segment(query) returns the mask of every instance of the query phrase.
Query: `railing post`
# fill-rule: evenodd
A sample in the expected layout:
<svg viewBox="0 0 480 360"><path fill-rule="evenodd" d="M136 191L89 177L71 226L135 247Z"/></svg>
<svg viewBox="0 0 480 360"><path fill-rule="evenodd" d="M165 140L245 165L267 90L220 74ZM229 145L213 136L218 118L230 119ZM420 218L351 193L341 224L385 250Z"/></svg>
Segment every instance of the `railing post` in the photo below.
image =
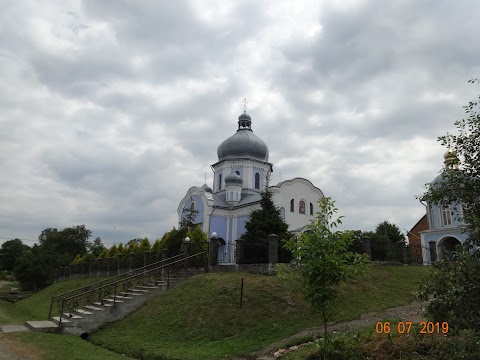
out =
<svg viewBox="0 0 480 360"><path fill-rule="evenodd" d="M94 260L90 259L89 262L89 277L92 277L92 269Z"/></svg>
<svg viewBox="0 0 480 360"><path fill-rule="evenodd" d="M49 311L48 320L51 320L51 316L53 304L55 295L52 295L52 297Z"/></svg>
<svg viewBox="0 0 480 360"><path fill-rule="evenodd" d="M107 258L105 259L106 261L106 265L107 275L109 278L110 274L110 266L111 258Z"/></svg>
<svg viewBox="0 0 480 360"><path fill-rule="evenodd" d="M61 327L63 312L64 304L65 300L65 296L64 298L63 296L62 301L60 313L59 322L59 327Z"/></svg>
<svg viewBox="0 0 480 360"><path fill-rule="evenodd" d="M98 273L97 271L97 276L100 276L100 270L101 266L102 258L98 258L97 263Z"/></svg>
<svg viewBox="0 0 480 360"><path fill-rule="evenodd" d="M114 301L113 306L116 307L116 302L117 288L118 282L115 283L114 297Z"/></svg>

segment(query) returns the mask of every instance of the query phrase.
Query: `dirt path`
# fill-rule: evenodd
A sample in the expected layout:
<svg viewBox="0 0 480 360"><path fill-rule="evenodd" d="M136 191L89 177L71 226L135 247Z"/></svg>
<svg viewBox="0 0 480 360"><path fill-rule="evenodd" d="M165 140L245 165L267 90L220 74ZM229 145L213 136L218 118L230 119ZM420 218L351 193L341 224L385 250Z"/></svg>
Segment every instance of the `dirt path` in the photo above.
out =
<svg viewBox="0 0 480 360"><path fill-rule="evenodd" d="M397 318L403 321L409 321L417 323L423 320L421 302L413 302L413 303L403 306L391 308L381 312L370 313L363 315L358 319L342 322L330 324L328 328L329 332L343 332L371 325L373 330L375 325L378 321L382 321L389 318ZM276 342L258 351L251 354L253 358L265 360L276 358L272 355L279 350L284 348L286 344L290 343L294 340L300 338L310 336L320 337L324 331L322 327L317 327L315 328L309 328L289 337Z"/></svg>

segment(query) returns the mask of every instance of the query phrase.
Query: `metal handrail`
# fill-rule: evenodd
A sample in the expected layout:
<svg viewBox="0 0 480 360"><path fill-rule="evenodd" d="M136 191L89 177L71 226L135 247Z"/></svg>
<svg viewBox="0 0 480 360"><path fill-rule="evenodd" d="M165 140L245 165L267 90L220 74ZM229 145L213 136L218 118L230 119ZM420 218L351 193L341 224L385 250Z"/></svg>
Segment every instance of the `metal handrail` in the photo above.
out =
<svg viewBox="0 0 480 360"><path fill-rule="evenodd" d="M108 283L117 278L120 278L132 273L137 272L144 271L144 269L150 267L155 266L167 261L178 258L184 255L185 254L180 254L169 258L161 260L145 266L125 272L125 273L121 274L96 282L92 284L86 285L82 287L57 295L53 295L54 298L62 297L74 292L82 291L89 288L93 287L105 282Z"/></svg>
<svg viewBox="0 0 480 360"><path fill-rule="evenodd" d="M159 266L148 270L144 269L144 271L130 276L125 277L116 281L109 282L108 284L104 284L88 290L83 292L80 294L76 294L68 297L64 296L62 297L59 326L61 326L61 320L66 301L67 302L99 291L101 291L111 286L115 285L114 298L114 305L115 307L116 300L117 288L119 284L123 283L127 283L128 281L140 278L144 278L155 272L159 272L163 269L171 267L182 262L186 262L189 260L200 256L206 254L208 255L208 249L193 255L185 256L186 253L180 255L185 257L172 261L180 256L177 256L164 260L165 262L170 261L167 263ZM49 319L51 319L51 315L53 304L53 298L50 308ZM168 278L167 283L169 283L170 277L170 272L167 272L167 276ZM103 303L103 298L99 300ZM99 282L95 284L102 283Z"/></svg>

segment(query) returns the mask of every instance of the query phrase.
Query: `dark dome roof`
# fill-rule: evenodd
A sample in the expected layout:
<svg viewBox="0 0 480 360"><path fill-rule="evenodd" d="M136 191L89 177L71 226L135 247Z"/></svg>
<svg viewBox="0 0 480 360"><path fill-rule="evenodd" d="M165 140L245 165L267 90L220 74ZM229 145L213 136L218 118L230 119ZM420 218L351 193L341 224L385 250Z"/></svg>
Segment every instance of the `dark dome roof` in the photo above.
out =
<svg viewBox="0 0 480 360"><path fill-rule="evenodd" d="M224 141L220 144L217 150L218 159L219 161L238 158L245 158L268 162L269 154L268 148L263 140L262 140L254 134L250 127L251 123L251 117L247 114L244 113L239 116L239 128L235 134Z"/></svg>
<svg viewBox="0 0 480 360"><path fill-rule="evenodd" d="M231 174L226 176L225 179L225 183L228 184L239 184L239 185L243 184L243 180L241 176L235 173L231 173Z"/></svg>
<svg viewBox="0 0 480 360"><path fill-rule="evenodd" d="M213 193L213 190L206 184L205 183L202 187L202 188L204 191L209 193Z"/></svg>

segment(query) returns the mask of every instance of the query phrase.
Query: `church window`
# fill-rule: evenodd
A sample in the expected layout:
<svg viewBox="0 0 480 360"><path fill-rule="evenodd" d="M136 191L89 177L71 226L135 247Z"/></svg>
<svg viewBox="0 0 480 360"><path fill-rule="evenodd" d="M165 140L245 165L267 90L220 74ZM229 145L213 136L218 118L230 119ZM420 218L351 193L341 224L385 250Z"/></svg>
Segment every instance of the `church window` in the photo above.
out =
<svg viewBox="0 0 480 360"><path fill-rule="evenodd" d="M304 214L305 214L305 201L301 200L299 203L299 213Z"/></svg>
<svg viewBox="0 0 480 360"><path fill-rule="evenodd" d="M193 211L195 210L195 203L193 200L192 203L190 205L190 210Z"/></svg>
<svg viewBox="0 0 480 360"><path fill-rule="evenodd" d="M257 173L255 175L255 189L260 189L260 175L261 174Z"/></svg>
<svg viewBox="0 0 480 360"><path fill-rule="evenodd" d="M233 200L233 192L230 192L230 200Z"/></svg>
<svg viewBox="0 0 480 360"><path fill-rule="evenodd" d="M442 205L441 207L441 211L442 225L444 226L448 226L452 225L452 218L451 209L450 205L446 206Z"/></svg>
<svg viewBox="0 0 480 360"><path fill-rule="evenodd" d="M285 209L286 208L282 207L280 209L280 214L282 219L285 221Z"/></svg>
<svg viewBox="0 0 480 360"><path fill-rule="evenodd" d="M218 179L219 181L218 186L218 190L221 190L222 186L222 174L219 174Z"/></svg>
<svg viewBox="0 0 480 360"><path fill-rule="evenodd" d="M290 204L290 211L293 212L294 212L294 199L291 199Z"/></svg>
<svg viewBox="0 0 480 360"><path fill-rule="evenodd" d="M313 206L312 202L311 204L310 202L310 215L314 215Z"/></svg>
<svg viewBox="0 0 480 360"><path fill-rule="evenodd" d="M236 173L236 174L240 176L240 172L238 170L234 172Z"/></svg>

